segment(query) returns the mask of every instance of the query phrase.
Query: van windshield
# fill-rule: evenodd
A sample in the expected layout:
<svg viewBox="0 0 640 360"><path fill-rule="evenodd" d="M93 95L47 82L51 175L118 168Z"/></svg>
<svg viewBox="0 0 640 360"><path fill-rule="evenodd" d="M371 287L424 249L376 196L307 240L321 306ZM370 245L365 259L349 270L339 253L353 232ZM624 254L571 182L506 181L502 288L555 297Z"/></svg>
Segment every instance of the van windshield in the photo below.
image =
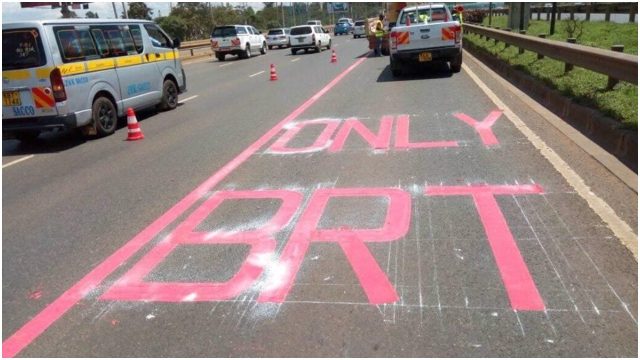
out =
<svg viewBox="0 0 640 360"><path fill-rule="evenodd" d="M293 35L299 35L308 34L312 33L312 30L310 26L303 26L305 27L292 28L290 34Z"/></svg>
<svg viewBox="0 0 640 360"><path fill-rule="evenodd" d="M3 31L3 36L2 46L3 50L2 59L2 70L10 70L31 68L46 65L46 60L39 34L38 29L19 29L17 30L7 30Z"/></svg>
<svg viewBox="0 0 640 360"><path fill-rule="evenodd" d="M233 26L225 26L223 27L216 27L212 33L212 37L230 37L235 36L237 35L236 28Z"/></svg>

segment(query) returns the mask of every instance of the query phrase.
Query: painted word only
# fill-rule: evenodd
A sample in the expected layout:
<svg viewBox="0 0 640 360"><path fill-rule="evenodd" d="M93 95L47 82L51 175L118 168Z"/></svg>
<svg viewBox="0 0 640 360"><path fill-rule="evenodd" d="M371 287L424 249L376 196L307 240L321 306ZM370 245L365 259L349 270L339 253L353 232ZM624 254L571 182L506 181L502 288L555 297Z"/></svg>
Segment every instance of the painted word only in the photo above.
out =
<svg viewBox="0 0 640 360"><path fill-rule="evenodd" d="M381 118L377 134L372 131L356 118L348 118L343 121L331 118L302 121L293 123L286 126L286 130L269 148L266 152L274 154L296 154L314 152L326 150L331 153L339 152L343 150L346 141L352 131L356 133L370 145L374 150L388 150L391 144L392 130L395 121L396 127L396 133L394 147L398 149L418 149L458 147L458 141L431 141L413 142L409 141L410 115L386 115ZM492 127L501 115L502 111L493 111L481 121L475 119L463 113L454 113L453 116L473 128L479 136L481 140L486 147L494 146L500 143L492 131ZM320 126L324 127L310 146L302 147L291 147L287 145L307 126Z"/></svg>
<svg viewBox="0 0 640 360"><path fill-rule="evenodd" d="M366 243L396 241L406 236L410 227L412 206L410 194L401 188L327 188L314 190L277 261L270 260L275 256L276 242L275 235L289 224L303 204L303 193L291 190L253 190L216 192L155 246L101 296L103 300L178 302L193 301L218 301L232 299L254 287L265 271L266 275L257 302L283 303L290 291L310 245L319 242L335 243L344 253L370 303L375 304L393 303L399 300L396 290L367 247ZM425 186L424 196L470 196L473 200L494 257L513 310L543 311L545 306L497 202L495 196L541 194L544 190L538 185L522 185ZM236 273L227 282L158 282L144 281L145 277L179 246L210 246L240 244L250 246L248 254ZM255 200L274 199L280 201L280 207L264 225L251 230L228 232L223 231L205 232L196 231L199 225L226 201ZM380 228L318 228L330 198L384 198L387 205L385 220Z"/></svg>

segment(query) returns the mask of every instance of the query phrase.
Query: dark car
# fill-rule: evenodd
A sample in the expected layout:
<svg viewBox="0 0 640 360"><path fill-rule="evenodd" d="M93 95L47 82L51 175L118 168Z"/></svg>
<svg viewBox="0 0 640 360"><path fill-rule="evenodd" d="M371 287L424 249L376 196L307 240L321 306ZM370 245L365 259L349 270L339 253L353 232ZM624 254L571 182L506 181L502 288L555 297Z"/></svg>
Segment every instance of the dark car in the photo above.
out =
<svg viewBox="0 0 640 360"><path fill-rule="evenodd" d="M347 22L340 22L335 25L334 31L334 35L344 34L348 34L352 32L352 26Z"/></svg>

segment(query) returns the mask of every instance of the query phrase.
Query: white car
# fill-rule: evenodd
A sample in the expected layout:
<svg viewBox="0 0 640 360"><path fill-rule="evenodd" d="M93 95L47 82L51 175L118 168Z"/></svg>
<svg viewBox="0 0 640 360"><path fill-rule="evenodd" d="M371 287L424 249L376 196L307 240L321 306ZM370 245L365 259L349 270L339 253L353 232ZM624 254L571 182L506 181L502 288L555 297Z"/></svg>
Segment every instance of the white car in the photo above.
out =
<svg viewBox="0 0 640 360"><path fill-rule="evenodd" d="M266 38L256 29L252 26L248 25L227 25L225 26L218 26L213 30L210 41L212 49L216 57L220 61L224 61L227 54L237 55L243 58L250 58L254 50L259 50L261 54L266 54L267 44Z"/></svg>
<svg viewBox="0 0 640 360"><path fill-rule="evenodd" d="M363 36L366 36L365 31L366 21L362 20L360 20L355 22L353 30L353 37L355 38L359 38Z"/></svg>
<svg viewBox="0 0 640 360"><path fill-rule="evenodd" d="M275 46L282 47L284 46L287 47L289 46L289 40L290 28L275 28L269 30L266 37L267 44L270 50Z"/></svg>
<svg viewBox="0 0 640 360"><path fill-rule="evenodd" d="M317 52L321 52L322 47L331 48L331 39L330 34L318 25L304 25L300 26L291 27L290 36L291 52L294 56L298 50L305 50L306 53L309 49L313 49Z"/></svg>

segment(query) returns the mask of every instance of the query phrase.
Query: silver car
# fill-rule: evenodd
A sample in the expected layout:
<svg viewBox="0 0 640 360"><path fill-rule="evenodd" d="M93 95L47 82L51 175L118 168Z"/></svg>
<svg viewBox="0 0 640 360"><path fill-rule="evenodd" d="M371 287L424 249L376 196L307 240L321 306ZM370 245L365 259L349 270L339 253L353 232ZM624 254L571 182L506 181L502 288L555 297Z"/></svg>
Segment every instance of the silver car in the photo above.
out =
<svg viewBox="0 0 640 360"><path fill-rule="evenodd" d="M366 21L362 20L360 20L355 22L353 30L353 36L354 38L358 38L364 36L365 36L365 31Z"/></svg>
<svg viewBox="0 0 640 360"><path fill-rule="evenodd" d="M279 48L286 47L290 47L289 35L290 35L290 28L275 28L269 30L266 39L267 44L269 49L271 49L275 46L278 46Z"/></svg>

